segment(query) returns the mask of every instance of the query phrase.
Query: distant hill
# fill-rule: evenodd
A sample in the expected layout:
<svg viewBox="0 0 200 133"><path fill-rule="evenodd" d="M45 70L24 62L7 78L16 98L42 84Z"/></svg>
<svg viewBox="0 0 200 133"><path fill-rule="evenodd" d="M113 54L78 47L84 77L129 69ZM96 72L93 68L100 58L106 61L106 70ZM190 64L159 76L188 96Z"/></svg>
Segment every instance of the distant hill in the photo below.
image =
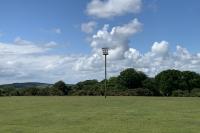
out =
<svg viewBox="0 0 200 133"><path fill-rule="evenodd" d="M8 84L0 85L0 88L16 88L16 89L31 88L32 87L43 88L52 86L52 84L45 83L33 82L28 82L24 83L16 83Z"/></svg>

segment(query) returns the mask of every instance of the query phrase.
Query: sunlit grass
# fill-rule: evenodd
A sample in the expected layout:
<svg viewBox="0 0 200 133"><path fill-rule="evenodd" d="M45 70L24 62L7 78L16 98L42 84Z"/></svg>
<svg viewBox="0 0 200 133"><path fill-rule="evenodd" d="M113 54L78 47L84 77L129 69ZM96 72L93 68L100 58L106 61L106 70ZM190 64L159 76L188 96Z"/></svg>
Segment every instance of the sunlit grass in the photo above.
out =
<svg viewBox="0 0 200 133"><path fill-rule="evenodd" d="M108 97L105 101L104 97L69 97L0 97L0 133L196 133L200 132L200 98L185 98L141 97Z"/></svg>

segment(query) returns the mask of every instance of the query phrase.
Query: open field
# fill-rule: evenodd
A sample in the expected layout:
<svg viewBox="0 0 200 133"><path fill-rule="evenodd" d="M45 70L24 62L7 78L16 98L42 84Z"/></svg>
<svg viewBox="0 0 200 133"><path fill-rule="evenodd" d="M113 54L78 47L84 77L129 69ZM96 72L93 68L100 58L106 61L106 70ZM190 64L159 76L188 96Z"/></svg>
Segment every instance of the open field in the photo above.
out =
<svg viewBox="0 0 200 133"><path fill-rule="evenodd" d="M200 133L200 98L185 98L141 97L108 97L106 101L103 97L0 97L0 133Z"/></svg>

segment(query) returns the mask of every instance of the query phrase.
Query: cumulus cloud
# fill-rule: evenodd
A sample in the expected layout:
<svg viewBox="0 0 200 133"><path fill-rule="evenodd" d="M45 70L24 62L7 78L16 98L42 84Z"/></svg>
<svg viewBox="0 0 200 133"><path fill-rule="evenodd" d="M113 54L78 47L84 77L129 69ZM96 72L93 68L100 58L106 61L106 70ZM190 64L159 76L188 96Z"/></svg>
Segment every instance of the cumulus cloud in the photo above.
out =
<svg viewBox="0 0 200 133"><path fill-rule="evenodd" d="M46 42L45 47L49 47L50 48L58 46L58 44L56 42L52 41L51 41L47 43Z"/></svg>
<svg viewBox="0 0 200 133"><path fill-rule="evenodd" d="M87 6L87 11L88 15L94 16L100 18L108 18L116 16L119 16L128 13L136 13L140 12L142 4L142 0L92 0Z"/></svg>
<svg viewBox="0 0 200 133"><path fill-rule="evenodd" d="M126 59L137 60L141 57L141 53L135 49L133 48L129 48L129 50L124 53L124 56Z"/></svg>
<svg viewBox="0 0 200 133"><path fill-rule="evenodd" d="M192 57L188 50L187 49L182 47L179 45L178 44L176 48L177 50L176 56L183 60L190 60Z"/></svg>
<svg viewBox="0 0 200 133"><path fill-rule="evenodd" d="M13 43L6 43L0 42L0 83L23 82L33 81L46 82L53 83L59 80L63 80L69 83L74 83L82 80L91 79L103 79L104 63L104 59L101 48L104 47L109 47L108 64L108 77L118 75L121 70L132 67L136 69L145 73L150 76L154 76L161 71L168 69L190 70L200 72L200 53L192 54L186 49L177 44L176 50L173 52L170 51L170 43L166 41L154 42L150 48L149 52L143 53L136 49L129 46L130 38L135 34L141 31L143 25L136 19L134 19L128 23L121 26L109 27L109 25L105 25L102 29L98 30L93 36L90 44L92 51L90 55L61 55L58 53L49 54L49 51L53 50L54 46L60 46L55 42L51 41L46 43L40 44L17 37Z"/></svg>
<svg viewBox="0 0 200 133"><path fill-rule="evenodd" d="M162 71L167 69L190 70L200 72L200 67L199 69L200 61L200 53L195 54L191 54L187 49L177 45L176 51L170 52L169 48L170 44L166 41L154 42L149 52L145 53L141 53L141 52L129 46L130 41L129 40L133 35L141 30L142 25L136 18L129 23L122 26L117 26L109 29L109 25L104 25L104 27L95 34L93 36L91 42L92 51L92 55L79 58L75 64L75 71L88 71L93 73L98 72L98 73L103 71L103 58L101 48L104 47L109 47L108 65L108 69L110 76L115 75L126 68L132 67L144 72L150 76L154 76L158 73ZM98 74L97 75L98 78Z"/></svg>
<svg viewBox="0 0 200 133"><path fill-rule="evenodd" d="M81 26L81 30L86 33L93 33L94 29L96 28L97 24L95 21L91 21L87 23L83 23Z"/></svg>
<svg viewBox="0 0 200 133"><path fill-rule="evenodd" d="M20 37L16 37L14 40L14 44L17 45L31 45L34 44L30 41L25 40Z"/></svg>
<svg viewBox="0 0 200 133"><path fill-rule="evenodd" d="M29 81L48 82L52 83L60 79L71 82L76 82L73 80L80 80L79 77L74 76L73 79L68 77L71 77L71 75L75 74L75 71L72 72L71 70L74 66L74 62L78 59L78 57L67 55L69 56L63 56L55 54L53 55L48 54L48 52L53 49L51 49L52 45L55 45L55 42L51 42L42 44L38 44L30 41L24 40L19 37L17 37L14 41L13 43L6 43L0 42L0 83L2 84L16 82L27 82Z"/></svg>
<svg viewBox="0 0 200 133"><path fill-rule="evenodd" d="M38 45L36 43L18 38L14 42L9 44L0 42L0 83L22 82L35 81L46 82L53 83L59 80L63 80L69 83L74 83L82 80L91 79L103 79L104 63L104 58L101 51L100 47L93 47L93 52L89 55L70 55L48 54L48 52L51 48L46 49L45 45L46 43ZM151 49L146 53L142 53L136 49L132 48L127 44L114 45L114 48L121 48L121 45L125 45L129 47L126 50L122 51L123 58L108 58L108 76L111 76L119 74L119 72L127 68L132 67L144 72L150 76L153 76L163 70L169 69L190 70L200 72L200 54L191 54L187 49L182 47L178 45L175 52L170 52L169 49L170 44L166 41L162 41L153 43ZM124 26L120 26L121 29ZM111 31L107 33L111 33L112 29Z"/></svg>
<svg viewBox="0 0 200 133"><path fill-rule="evenodd" d="M138 51L137 50L133 50L134 56L126 56L129 57L125 59L128 63L126 64L127 68L129 66L131 66L137 69L145 72L150 76L154 76L161 71L168 69L188 70L197 71L195 72L200 72L199 66L200 64L200 59L198 55L199 54L191 54L187 49L182 47L179 45L177 45L176 51L172 52L169 51L169 43L165 41L160 41L162 42L156 42L152 44L152 46L151 51L146 53L142 54Z"/></svg>
<svg viewBox="0 0 200 133"><path fill-rule="evenodd" d="M169 45L168 47L169 43L165 41L161 41L159 44L159 42L155 42L152 47L152 52L154 53L162 56L163 55L167 55L169 51Z"/></svg>
<svg viewBox="0 0 200 133"><path fill-rule="evenodd" d="M121 70L124 64L124 60L128 55L131 59L134 56L140 56L138 55L133 55L136 54L140 54L134 51L134 49L129 49L129 38L133 35L140 31L141 31L142 25L137 19L134 19L128 23L121 26L118 26L110 28L109 25L105 25L102 29L98 30L96 34L93 35L91 41L90 45L92 49L92 51L91 55L86 56L82 57L79 58L74 65L75 65L74 70L77 71L85 72L96 73L94 79L95 77L99 79L103 78L98 76L101 75L100 73L103 71L103 64L102 47L108 47L109 49L109 54L108 58L110 68L109 72L113 74L115 74Z"/></svg>
<svg viewBox="0 0 200 133"><path fill-rule="evenodd" d="M38 43L22 39L21 37L16 37L13 43L8 43L0 42L0 83L23 82L33 81L38 82L47 82L52 83L62 79L68 83L74 83L82 80L91 79L98 79L100 80L104 78L103 74L104 68L104 59L101 48L104 47L109 47L108 64L108 76L118 75L121 70L132 67L145 73L150 76L154 76L161 71L168 69L190 70L200 72L200 53L192 54L187 49L177 45L175 52L170 52L170 43L166 41L154 42L148 53L142 53L137 49L130 47L130 40L134 35L142 30L142 24L136 19L134 19L126 24L120 26L110 27L107 23L105 25L95 33L94 33L97 23L93 21L81 24L81 30L86 33L93 34L90 40L91 54L87 55L61 55L58 53L50 52L55 46L59 46L56 42L52 41L45 43ZM128 13L136 13L141 12L142 0L92 0L87 6L87 14L100 18L106 18L118 16ZM62 32L60 28L55 28L46 31L52 33L61 34Z"/></svg>
<svg viewBox="0 0 200 133"><path fill-rule="evenodd" d="M124 59L124 53L129 49L129 45L128 45L130 37L140 31L141 31L142 25L138 20L139 19L134 19L130 22L122 26L117 26L110 29L112 30L109 30L109 25L104 25L104 27L100 30L92 37L91 46L93 48L93 52L102 54L101 53L100 49L103 47L107 47L110 49L110 53L109 58L114 59Z"/></svg>
<svg viewBox="0 0 200 133"><path fill-rule="evenodd" d="M0 55L6 56L7 55L19 55L30 54L34 54L43 53L47 51L48 50L44 47L40 47L36 45L35 46L32 42L24 40L19 37L15 39L14 44L2 43L0 41Z"/></svg>

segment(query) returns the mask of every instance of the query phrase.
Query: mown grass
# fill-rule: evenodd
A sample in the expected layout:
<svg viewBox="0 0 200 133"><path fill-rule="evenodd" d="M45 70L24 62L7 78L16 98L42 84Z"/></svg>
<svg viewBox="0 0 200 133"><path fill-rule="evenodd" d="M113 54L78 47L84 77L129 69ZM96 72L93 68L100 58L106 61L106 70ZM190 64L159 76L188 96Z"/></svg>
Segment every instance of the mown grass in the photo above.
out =
<svg viewBox="0 0 200 133"><path fill-rule="evenodd" d="M104 97L0 97L0 133L200 133L200 98L175 98L153 97L108 97L105 101Z"/></svg>

